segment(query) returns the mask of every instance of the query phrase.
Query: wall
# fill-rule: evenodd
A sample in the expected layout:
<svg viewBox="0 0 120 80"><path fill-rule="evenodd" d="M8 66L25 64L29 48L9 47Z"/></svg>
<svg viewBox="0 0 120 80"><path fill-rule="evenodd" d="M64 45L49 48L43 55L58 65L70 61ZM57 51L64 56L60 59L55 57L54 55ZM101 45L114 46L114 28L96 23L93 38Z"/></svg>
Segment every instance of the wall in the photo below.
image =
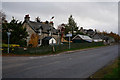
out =
<svg viewBox="0 0 120 80"><path fill-rule="evenodd" d="M26 22L25 24L24 22L23 27L26 28L26 32L27 31L29 36L27 38L27 47L29 44L28 45L30 38L32 34L36 34L32 28L30 27L29 26Z"/></svg>

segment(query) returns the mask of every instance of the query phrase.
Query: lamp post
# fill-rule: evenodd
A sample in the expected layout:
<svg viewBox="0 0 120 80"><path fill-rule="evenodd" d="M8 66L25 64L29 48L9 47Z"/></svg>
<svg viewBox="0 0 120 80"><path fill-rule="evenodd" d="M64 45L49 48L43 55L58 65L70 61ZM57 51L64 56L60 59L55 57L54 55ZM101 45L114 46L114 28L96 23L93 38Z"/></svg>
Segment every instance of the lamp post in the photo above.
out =
<svg viewBox="0 0 120 80"><path fill-rule="evenodd" d="M7 32L8 38L8 54L9 52L9 44L10 40L9 42L10 38L11 32Z"/></svg>

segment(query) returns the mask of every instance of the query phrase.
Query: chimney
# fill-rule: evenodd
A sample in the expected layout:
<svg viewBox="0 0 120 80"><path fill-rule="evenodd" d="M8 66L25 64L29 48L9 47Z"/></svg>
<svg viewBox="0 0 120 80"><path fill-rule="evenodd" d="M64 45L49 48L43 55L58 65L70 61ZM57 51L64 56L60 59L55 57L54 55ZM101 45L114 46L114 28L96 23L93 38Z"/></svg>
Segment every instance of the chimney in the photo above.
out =
<svg viewBox="0 0 120 80"><path fill-rule="evenodd" d="M54 25L53 21L50 21L50 25L53 26Z"/></svg>
<svg viewBox="0 0 120 80"><path fill-rule="evenodd" d="M29 21L30 19L29 14L28 14L26 15L25 15L24 19L25 21Z"/></svg>

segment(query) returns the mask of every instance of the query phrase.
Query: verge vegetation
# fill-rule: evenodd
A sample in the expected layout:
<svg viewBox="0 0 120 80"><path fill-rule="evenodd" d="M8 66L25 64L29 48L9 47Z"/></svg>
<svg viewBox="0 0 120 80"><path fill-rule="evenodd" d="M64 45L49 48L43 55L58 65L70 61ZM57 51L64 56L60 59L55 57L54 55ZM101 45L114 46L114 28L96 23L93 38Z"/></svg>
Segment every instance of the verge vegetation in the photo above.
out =
<svg viewBox="0 0 120 80"><path fill-rule="evenodd" d="M66 43L60 45L48 46L34 47L36 48L30 47L25 48L19 47L11 47L10 50L11 53L8 54L7 51L7 47L5 48L3 48L3 55L7 55L5 54L10 55L14 55L12 54L17 55L44 55L51 54L55 54L66 51L76 50L90 48L104 46L106 46L101 42L97 43L71 43L71 47L69 50L69 45L70 44Z"/></svg>
<svg viewBox="0 0 120 80"><path fill-rule="evenodd" d="M98 71L89 77L93 79L95 78L99 78L101 80L107 80L111 79L114 80L118 80L119 79L120 80L120 75L119 77L120 72L119 74L120 66L120 56L119 58L115 60L112 62L110 62L112 63L108 65Z"/></svg>

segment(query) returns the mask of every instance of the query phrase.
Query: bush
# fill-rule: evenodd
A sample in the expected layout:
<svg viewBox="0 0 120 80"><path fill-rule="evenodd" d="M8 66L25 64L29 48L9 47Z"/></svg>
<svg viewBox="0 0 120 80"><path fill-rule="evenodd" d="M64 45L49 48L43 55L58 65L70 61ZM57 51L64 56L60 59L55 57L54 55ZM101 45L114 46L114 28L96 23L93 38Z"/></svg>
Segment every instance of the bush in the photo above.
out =
<svg viewBox="0 0 120 80"><path fill-rule="evenodd" d="M10 44L9 47L10 53L14 53L15 47L20 47L20 45L14 44ZM2 44L2 53L7 53L8 49L8 44Z"/></svg>
<svg viewBox="0 0 120 80"><path fill-rule="evenodd" d="M20 45L14 44L9 44L9 47L20 47ZM8 44L2 44L2 47L8 47Z"/></svg>

